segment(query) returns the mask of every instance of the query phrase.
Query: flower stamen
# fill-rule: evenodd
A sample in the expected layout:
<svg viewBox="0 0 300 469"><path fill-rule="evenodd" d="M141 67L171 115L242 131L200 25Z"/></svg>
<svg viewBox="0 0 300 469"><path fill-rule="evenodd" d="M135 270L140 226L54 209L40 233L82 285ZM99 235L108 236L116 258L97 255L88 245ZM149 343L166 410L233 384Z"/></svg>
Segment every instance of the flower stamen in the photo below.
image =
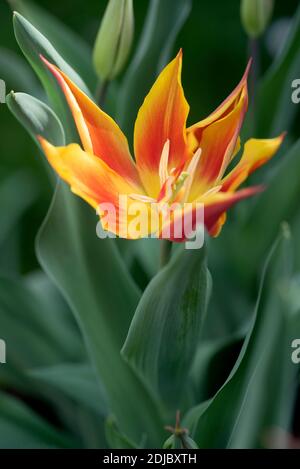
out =
<svg viewBox="0 0 300 469"><path fill-rule="evenodd" d="M170 148L170 141L168 138L165 143L162 151L159 166L159 175L161 187L162 187L168 178L169 177L168 170L168 164Z"/></svg>
<svg viewBox="0 0 300 469"><path fill-rule="evenodd" d="M193 156L188 166L186 171L188 175L188 177L186 181L184 198L184 202L187 202L191 189L194 178L195 172L198 166L199 161L202 153L202 149L198 147L198 149Z"/></svg>

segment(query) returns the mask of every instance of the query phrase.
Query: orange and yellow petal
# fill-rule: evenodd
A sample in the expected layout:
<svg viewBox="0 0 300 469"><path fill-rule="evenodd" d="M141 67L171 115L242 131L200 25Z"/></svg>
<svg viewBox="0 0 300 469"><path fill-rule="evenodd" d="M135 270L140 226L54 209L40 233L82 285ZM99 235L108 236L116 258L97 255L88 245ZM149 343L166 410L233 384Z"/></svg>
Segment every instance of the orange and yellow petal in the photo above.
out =
<svg viewBox="0 0 300 469"><path fill-rule="evenodd" d="M264 189L262 186L256 186L247 188L234 193L218 193L207 196L183 207L174 205L168 216L160 225L160 229L158 237L170 240L176 242L182 242L192 238L198 225L204 222L204 226L211 236L215 237L218 236L226 220L226 214L227 210L240 201L259 193Z"/></svg>
<svg viewBox="0 0 300 469"><path fill-rule="evenodd" d="M250 174L269 161L277 152L283 141L285 135L284 133L277 137L270 139L250 139L245 144L243 154L240 161L236 166L222 181L222 191L224 192L236 190L247 178Z"/></svg>
<svg viewBox="0 0 300 469"><path fill-rule="evenodd" d="M189 110L188 104L185 98L181 82L182 56L181 50L176 58L167 65L161 73L145 99L139 111L135 125L134 138L134 146L137 165L141 179L148 194L153 197L157 197L160 188L159 167L161 156L165 145L168 140L170 141L168 164L169 171L173 168L180 166L186 157L186 122Z"/></svg>
<svg viewBox="0 0 300 469"><path fill-rule="evenodd" d="M206 118L191 126L187 130L188 136L192 143L198 142L201 138L201 129L205 128L218 120L223 118L229 113L230 113L240 99L240 97L243 92L247 92L247 81L252 61L250 60L247 65L246 69L242 78L240 82L228 97Z"/></svg>
<svg viewBox="0 0 300 469"><path fill-rule="evenodd" d="M201 157L196 170L194 179L190 194L190 201L195 198L208 187L212 184L218 184L232 158L238 147L238 140L240 131L247 107L248 100L247 93L243 90L239 101L229 114L222 118L214 122L203 130L199 146L202 151Z"/></svg>
<svg viewBox="0 0 300 469"><path fill-rule="evenodd" d="M233 157L237 154L240 145L239 134L248 105L247 79L250 65L250 62L240 83L227 99L206 119L194 125L187 130L188 140L190 149L194 151L201 147L202 153L196 172L190 196L191 201L213 184L217 184L221 178Z"/></svg>
<svg viewBox="0 0 300 469"><path fill-rule="evenodd" d="M104 112L84 93L60 70L54 65L50 63L43 57L41 57L44 63L55 77L61 87L73 115L82 143L83 147L86 151L95 155L105 162L108 166L127 180L137 184L139 183L139 177L134 162L131 157L127 140L120 128L112 118Z"/></svg>
<svg viewBox="0 0 300 469"><path fill-rule="evenodd" d="M119 235L120 230L125 226L127 222L126 218L127 210L131 203L131 199L127 196L132 193L143 194L138 187L131 184L110 168L107 164L97 157L82 150L78 144L71 144L66 146L60 147L53 146L46 140L39 136L40 144L50 164L62 179L69 184L72 191L86 201L95 209L100 210L101 216L105 208L111 206L112 210L105 217L106 229ZM121 203L120 194L125 200L124 205Z"/></svg>

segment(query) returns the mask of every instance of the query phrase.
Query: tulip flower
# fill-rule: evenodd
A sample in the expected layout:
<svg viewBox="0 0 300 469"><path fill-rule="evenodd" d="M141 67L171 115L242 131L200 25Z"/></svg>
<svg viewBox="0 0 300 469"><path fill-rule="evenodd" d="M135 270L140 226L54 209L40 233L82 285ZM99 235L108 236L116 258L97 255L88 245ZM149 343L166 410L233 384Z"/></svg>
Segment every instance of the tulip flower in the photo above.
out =
<svg viewBox="0 0 300 469"><path fill-rule="evenodd" d="M165 224L171 225L169 240L184 241L188 233L175 237L173 233L183 213L180 207L186 204L193 219L193 230L199 205L204 206L204 224L210 235L217 237L225 221L227 210L236 203L262 191L262 185L238 189L252 172L265 163L276 153L283 139L283 135L270 139L250 139L245 143L239 162L228 172L228 168L240 152L241 144L239 135L248 104L247 80L250 62L240 82L226 100L206 118L191 126L186 126L189 108L181 83L182 51L161 72L139 110L134 129L134 144L135 160L132 159L126 138L115 121L105 113L74 84L63 72L43 58L41 58L60 84L74 118L82 145L74 143L58 148L39 136L40 143L49 162L61 178L69 184L72 191L95 208L104 203L113 204L117 215L117 222L106 216L102 223L104 229L124 238L124 225L132 219L131 205L137 203L142 204L149 216L155 208L161 214L158 225L148 227L148 231L125 237L136 238L149 235L163 237ZM166 208L177 205L172 217L165 221ZM120 204L120 196L127 196L128 204L125 214Z"/></svg>

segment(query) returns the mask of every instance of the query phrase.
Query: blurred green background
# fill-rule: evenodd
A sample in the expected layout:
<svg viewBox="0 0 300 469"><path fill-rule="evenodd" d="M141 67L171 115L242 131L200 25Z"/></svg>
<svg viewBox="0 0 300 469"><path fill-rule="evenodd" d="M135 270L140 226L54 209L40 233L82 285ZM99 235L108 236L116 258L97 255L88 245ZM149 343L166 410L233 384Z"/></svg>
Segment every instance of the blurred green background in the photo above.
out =
<svg viewBox="0 0 300 469"><path fill-rule="evenodd" d="M0 447L4 445L3 434L7 433L7 446L18 440L20 446L65 446L99 447L107 445L126 447L125 439L116 431L114 419L110 420L105 431L103 422L107 415L104 391L95 385L95 379L79 329L70 312L70 306L41 271L35 252L36 235L47 213L53 192L46 166L35 144L4 104L0 104L0 277L0 339L2 326L9 343L15 343L15 350L11 351L12 363L0 369L0 388L4 391L0 397ZM298 35L289 54L291 61L280 68L280 74L270 81L259 95L257 108L250 111L243 133L249 137L272 137L288 128L289 132L283 148L270 164L253 177L254 182L270 182L270 190L256 200L247 201L232 211L220 237L209 242L208 264L213 276L213 293L203 331L203 348L197 353L192 377L204 376L194 389L200 404L213 396L225 381L235 363L250 327L261 278L262 267L283 221L289 222L293 234L290 249L294 267L288 301L283 308L298 309L300 256L300 192L299 107L290 101L291 79L300 77L300 39ZM240 22L240 0L194 0L192 11L180 32L172 49L174 56L181 46L184 52L183 83L186 96L191 105L190 124L209 114L232 90L241 78L251 51L250 43ZM12 21L13 1L0 3L0 77L6 81L7 91L24 91L46 101L41 85L20 50L14 36ZM74 1L70 2L42 0L37 4L71 29L92 47L106 4L105 0ZM299 21L299 1L275 1L275 11L269 28L259 40L259 78L263 77L283 49L292 19ZM143 289L155 273L157 249L141 243L130 249L126 241L118 244L126 264L139 288ZM286 389L294 377L293 372L284 370L287 379L278 392L274 415L285 414L288 430L299 436L299 378L290 395ZM279 387L282 377L275 366L283 360L279 346L285 346L284 359L290 362L288 339L300 329L296 319L293 328L289 322L284 338L277 336L278 342L275 364L268 357L268 368L251 395L257 398L256 391L268 387L268 378ZM219 400L227 403L232 392L237 392L242 402L247 381L263 347L263 339L257 334L255 352L237 376L238 384L233 390L227 388ZM149 3L145 0L134 0L136 28L134 46L138 44ZM269 300L275 301L275 267L262 295L264 311L277 308ZM268 391L258 399L260 406L256 407L258 421L264 408L269 416ZM274 100L278 98L278 89L283 97L278 108L278 116L267 114ZM218 420L218 402L211 412L213 423L206 435L214 434ZM263 325L267 341L272 327L272 311ZM208 441L203 437L202 446L223 446L218 440ZM246 430L250 432L251 408L250 402ZM280 326L274 319L274 337L280 331ZM116 82L121 85L126 73L125 69ZM207 421L197 430L205 435ZM54 365L53 375L42 369ZM25 403L27 409L15 407L16 402ZM282 160L288 149L291 153L286 162ZM18 398L13 403L5 400L8 396ZM63 363L71 363L66 371ZM284 402L284 392L289 403ZM59 52L63 55L63 43Z"/></svg>

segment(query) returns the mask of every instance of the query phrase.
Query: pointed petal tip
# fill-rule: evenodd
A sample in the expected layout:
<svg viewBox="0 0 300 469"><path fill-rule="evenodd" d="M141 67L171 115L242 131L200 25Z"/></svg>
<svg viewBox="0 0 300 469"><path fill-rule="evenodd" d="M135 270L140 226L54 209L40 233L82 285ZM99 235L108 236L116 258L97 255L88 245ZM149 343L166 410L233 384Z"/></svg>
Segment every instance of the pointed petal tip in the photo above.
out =
<svg viewBox="0 0 300 469"><path fill-rule="evenodd" d="M283 131L279 136L280 140L281 138L281 144L283 141L286 137L288 133L287 131Z"/></svg>
<svg viewBox="0 0 300 469"><path fill-rule="evenodd" d="M60 71L57 66L48 61L42 54L39 54L39 56L42 61L48 69L57 79L59 82L59 79L61 79Z"/></svg>
<svg viewBox="0 0 300 469"><path fill-rule="evenodd" d="M249 197L263 192L267 189L267 186L263 184L261 184L259 185L247 187L238 191L240 193L244 192L246 194L247 192Z"/></svg>
<svg viewBox="0 0 300 469"><path fill-rule="evenodd" d="M51 144L44 138L44 137L40 135L36 135L36 137L44 152Z"/></svg>
<svg viewBox="0 0 300 469"><path fill-rule="evenodd" d="M40 59L48 66L49 65L53 65L51 64L50 63L45 57L43 54L39 54Z"/></svg>
<svg viewBox="0 0 300 469"><path fill-rule="evenodd" d="M50 71L54 71L56 68L56 66L47 60L45 56L43 54L39 54L39 56L41 60L47 67Z"/></svg>
<svg viewBox="0 0 300 469"><path fill-rule="evenodd" d="M241 83L247 82L251 69L253 63L253 59L254 58L250 57L247 64L245 71L242 78Z"/></svg>
<svg viewBox="0 0 300 469"><path fill-rule="evenodd" d="M263 192L267 189L267 185L263 184L261 184L257 186L253 186L253 189L257 191L255 192L261 193L259 192Z"/></svg>
<svg viewBox="0 0 300 469"><path fill-rule="evenodd" d="M182 48L180 48L175 58L174 59L174 63L175 61L177 68L178 66L178 70L181 70L182 64L183 52Z"/></svg>
<svg viewBox="0 0 300 469"><path fill-rule="evenodd" d="M248 69L249 71L252 65L254 60L253 57L250 57L247 64L246 68L246 72Z"/></svg>

